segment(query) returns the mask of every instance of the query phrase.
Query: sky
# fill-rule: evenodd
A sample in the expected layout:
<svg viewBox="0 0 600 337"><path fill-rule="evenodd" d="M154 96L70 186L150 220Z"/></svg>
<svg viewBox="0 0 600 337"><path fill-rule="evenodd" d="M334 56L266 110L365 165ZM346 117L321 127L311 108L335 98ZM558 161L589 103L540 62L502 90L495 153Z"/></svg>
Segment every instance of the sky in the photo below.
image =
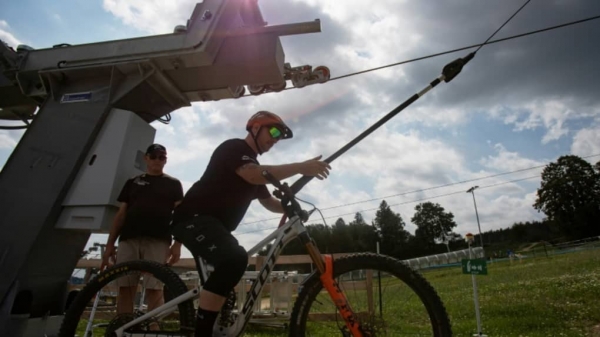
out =
<svg viewBox="0 0 600 337"><path fill-rule="evenodd" d="M455 216L457 234L478 233L473 196L465 191L476 185L475 198L482 231L507 228L516 222L542 220L545 216L533 208L543 166L564 155L575 154L593 163L600 161L600 64L600 19L485 46L452 82L440 84L334 162L329 180L312 180L298 196L317 205L329 226L341 217L349 223L359 211L370 224L382 199L405 220L407 230L414 233L415 227L411 222L416 204L427 201L437 203ZM202 175L213 149L225 139L245 137L245 120L258 110L269 110L281 115L294 132L294 139L279 142L272 150L258 158L261 163L270 165L302 161L321 155L326 158L436 78L446 64L475 50L467 50L338 79L337 77L483 42L524 4L525 0L495 0L417 1L395 0L356 1L312 0L258 0L263 17L271 25L321 20L322 33L281 37L286 62L296 65L328 66L333 80L326 83L274 93L213 102L197 102L171 113L171 124L151 123L157 130L155 140L168 148L167 173L181 180L185 191ZM34 48L47 48L60 43L78 44L170 33L189 18L197 1L117 0L26 0L0 2L0 39L13 47L23 43ZM599 0L532 0L493 39L497 39L600 15ZM255 201L234 234L247 250L276 227L280 217L265 210ZM4 164L24 132L0 130L0 168ZM93 235L89 243L106 241L106 235ZM308 224L324 222L314 214Z"/></svg>

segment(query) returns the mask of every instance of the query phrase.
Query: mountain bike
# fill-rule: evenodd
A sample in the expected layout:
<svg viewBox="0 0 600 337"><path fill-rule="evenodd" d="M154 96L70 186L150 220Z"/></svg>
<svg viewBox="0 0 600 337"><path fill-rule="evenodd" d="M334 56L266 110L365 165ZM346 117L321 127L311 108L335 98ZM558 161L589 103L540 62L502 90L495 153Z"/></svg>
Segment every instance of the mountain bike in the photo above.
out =
<svg viewBox="0 0 600 337"><path fill-rule="evenodd" d="M243 303L237 303L234 290L221 311L215 325L213 336L230 337L242 336L256 308L260 306L259 299L280 254L288 243L297 238L301 241L316 268L302 282L289 319L288 332L290 337L317 336L371 337L382 336L451 336L451 326L445 307L435 291L425 278L402 262L388 256L371 253L351 254L334 260L331 255L320 253L304 225L316 207L309 211L303 210L288 184L282 184L265 170L262 175L277 188L273 193L280 199L289 220L248 251L249 256L255 255L264 247L269 247L264 264L255 280L251 284ZM88 326L93 327L86 336L192 336L195 323L195 302L202 286L192 286L190 290L179 276L168 266L148 261L133 261L115 265L100 273L83 288L66 311L59 337L83 336ZM114 282L119 279L135 280L128 289L132 289L131 298L138 298L133 313L117 314L112 306L107 306L102 310L90 309L99 296L104 296L103 303L117 290ZM138 282L151 276L159 281L163 289L165 304L152 306L146 295L146 305L139 301L140 291L145 288ZM196 262L201 283L208 278L210 267L199 257ZM242 283L237 286L245 290L246 284Z"/></svg>

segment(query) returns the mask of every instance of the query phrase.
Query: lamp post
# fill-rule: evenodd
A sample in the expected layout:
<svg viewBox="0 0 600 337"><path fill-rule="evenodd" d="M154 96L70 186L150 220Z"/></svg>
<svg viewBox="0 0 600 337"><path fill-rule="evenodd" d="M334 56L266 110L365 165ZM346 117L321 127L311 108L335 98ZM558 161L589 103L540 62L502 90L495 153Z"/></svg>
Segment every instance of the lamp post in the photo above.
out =
<svg viewBox="0 0 600 337"><path fill-rule="evenodd" d="M375 231L376 241L376 252L378 256L380 253L380 244L382 236L381 232L382 231L373 225L374 233Z"/></svg>
<svg viewBox="0 0 600 337"><path fill-rule="evenodd" d="M373 228L375 233L376 239L376 251L377 255L380 255L380 242L382 238L382 234L380 229L375 226L375 224L373 224ZM383 307L381 289L381 274L379 270L377 273L378 283L379 305L380 317L383 317L382 310Z"/></svg>
<svg viewBox="0 0 600 337"><path fill-rule="evenodd" d="M474 186L472 187L465 192L467 193L471 193L473 197L473 199L476 215L477 222L479 231L481 247L483 248L483 238L480 225L476 203L474 192L475 189L479 188L479 186Z"/></svg>
<svg viewBox="0 0 600 337"><path fill-rule="evenodd" d="M443 233L444 237L444 242L447 247L448 253L450 253L449 243L450 239L449 241L448 233L445 232Z"/></svg>

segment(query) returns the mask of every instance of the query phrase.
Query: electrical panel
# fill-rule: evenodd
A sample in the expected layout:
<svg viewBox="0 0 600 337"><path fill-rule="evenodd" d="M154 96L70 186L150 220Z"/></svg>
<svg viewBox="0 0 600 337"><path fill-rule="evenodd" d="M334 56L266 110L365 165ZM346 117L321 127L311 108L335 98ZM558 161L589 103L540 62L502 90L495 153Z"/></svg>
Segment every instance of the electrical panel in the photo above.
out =
<svg viewBox="0 0 600 337"><path fill-rule="evenodd" d="M117 109L113 109L103 126L94 145L82 165L72 186L63 203L63 209L56 228L85 229L95 232L107 232L118 209L117 198L127 179L145 172L146 168L144 160L145 150L153 141L156 130L137 115L128 111Z"/></svg>

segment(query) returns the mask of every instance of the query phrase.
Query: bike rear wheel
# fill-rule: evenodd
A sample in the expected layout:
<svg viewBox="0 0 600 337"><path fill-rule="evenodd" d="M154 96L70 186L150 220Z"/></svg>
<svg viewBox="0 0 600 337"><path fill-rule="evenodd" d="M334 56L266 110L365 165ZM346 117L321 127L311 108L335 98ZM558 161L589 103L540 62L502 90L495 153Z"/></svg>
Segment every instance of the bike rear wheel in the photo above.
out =
<svg viewBox="0 0 600 337"><path fill-rule="evenodd" d="M444 305L431 285L418 273L400 261L387 256L365 253L344 257L334 261L333 276L347 299L365 336L371 337L380 336L431 336L442 337L451 336L451 325ZM321 336L351 336L344 322L326 290L324 290L318 274L314 274L303 283L302 289L295 303L290 322L290 337Z"/></svg>
<svg viewBox="0 0 600 337"><path fill-rule="evenodd" d="M89 336L111 336L114 331L139 316L160 305L161 300L167 301L183 294L188 291L187 287L179 277L165 265L150 261L130 261L110 267L92 279L79 293L67 310L58 337ZM174 312L150 319L126 330L130 332L146 332L158 330L176 335L189 336L193 334L195 315L193 301L189 300L179 304ZM126 298L133 302L125 301L133 304L133 312L123 313L117 313L117 295L120 289L122 298ZM163 296L157 296L162 288ZM143 291L147 288L154 288L154 290ZM150 275L155 278L150 282Z"/></svg>

